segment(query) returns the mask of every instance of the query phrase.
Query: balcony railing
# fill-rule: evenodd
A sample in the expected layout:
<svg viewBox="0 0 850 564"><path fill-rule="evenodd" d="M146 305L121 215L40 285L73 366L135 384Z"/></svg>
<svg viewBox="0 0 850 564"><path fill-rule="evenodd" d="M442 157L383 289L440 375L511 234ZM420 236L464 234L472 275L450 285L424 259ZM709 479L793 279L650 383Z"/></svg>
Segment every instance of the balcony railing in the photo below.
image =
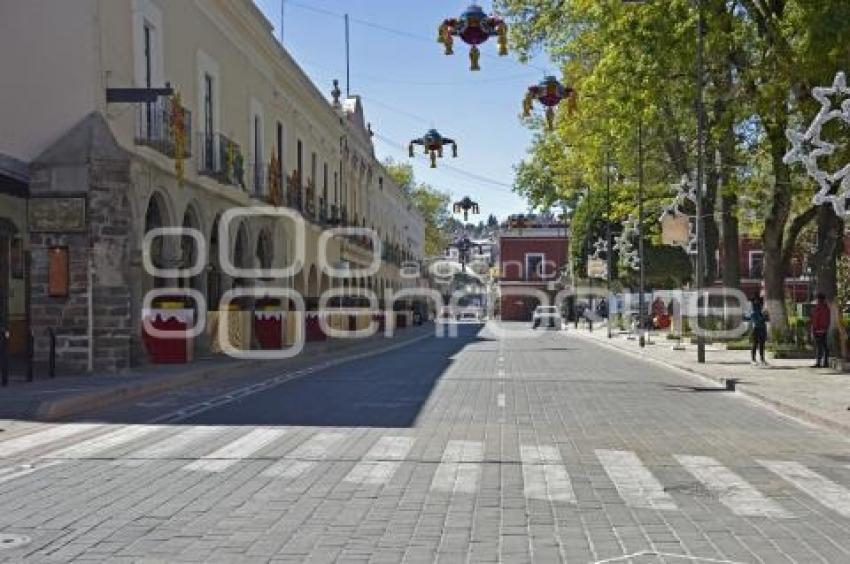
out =
<svg viewBox="0 0 850 564"><path fill-rule="evenodd" d="M245 162L239 145L225 136L218 133L213 134L199 133L198 170L199 174L211 177L223 184L240 186L245 190Z"/></svg>
<svg viewBox="0 0 850 564"><path fill-rule="evenodd" d="M270 196L268 186L269 166L262 162L249 162L246 168L248 183L247 189L250 195L255 198L264 201L270 201Z"/></svg>
<svg viewBox="0 0 850 564"><path fill-rule="evenodd" d="M181 106L176 106L170 98L164 97L152 103L141 103L136 105L136 113L134 139L135 144L149 147L171 158L176 158L179 120L182 118L183 143L182 154L184 158L192 156L192 141L190 132L192 131L192 113Z"/></svg>

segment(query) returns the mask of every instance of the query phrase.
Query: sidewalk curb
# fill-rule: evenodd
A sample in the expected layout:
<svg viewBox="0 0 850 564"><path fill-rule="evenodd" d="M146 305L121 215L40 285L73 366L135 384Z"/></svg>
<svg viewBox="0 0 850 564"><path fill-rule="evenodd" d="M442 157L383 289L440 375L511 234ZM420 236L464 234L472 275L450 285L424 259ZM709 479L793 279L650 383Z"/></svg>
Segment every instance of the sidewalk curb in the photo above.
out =
<svg viewBox="0 0 850 564"><path fill-rule="evenodd" d="M170 374L142 382L129 381L110 388L76 394L68 397L40 402L34 410L34 419L42 421L54 421L129 400L138 399L181 388L189 387L202 383L241 377L248 371L265 365L270 361L256 360L246 360L215 366L207 366L177 374ZM356 352L359 347L355 340L349 346L338 342L336 346L324 346L314 357L316 364L321 363L334 352L353 350L355 354L343 358L356 359L358 355L368 354L370 350ZM399 341L391 340L391 345L386 347L376 347L375 354L421 340L423 335L405 336ZM427 331L424 336L432 335L434 331Z"/></svg>
<svg viewBox="0 0 850 564"><path fill-rule="evenodd" d="M850 435L850 426L829 419L761 393L749 390L745 383L737 383L736 392L765 404L783 414L824 428L842 435ZM640 359L667 367L676 369L712 383L725 384L725 378L714 376L677 362L669 362L654 358L647 354L639 351L632 351L609 342L576 332L571 332L580 338Z"/></svg>

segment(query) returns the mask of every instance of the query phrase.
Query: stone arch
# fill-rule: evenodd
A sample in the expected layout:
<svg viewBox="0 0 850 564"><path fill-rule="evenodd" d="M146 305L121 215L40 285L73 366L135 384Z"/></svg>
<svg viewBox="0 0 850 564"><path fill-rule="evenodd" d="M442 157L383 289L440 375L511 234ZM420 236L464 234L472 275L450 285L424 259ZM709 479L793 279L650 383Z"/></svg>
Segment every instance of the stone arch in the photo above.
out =
<svg viewBox="0 0 850 564"><path fill-rule="evenodd" d="M221 297L225 290L225 276L221 269L219 258L220 241L219 240L219 228L221 217L221 212L214 217L211 226L208 239L208 251L209 255L208 259L207 276L207 296L208 307L210 311L218 310Z"/></svg>
<svg viewBox="0 0 850 564"><path fill-rule="evenodd" d="M145 210L142 237L151 230L172 225L166 202L164 197L159 191L155 191L149 199ZM163 269L172 265L165 264L165 260L167 252L167 248L166 244L167 238L161 237L157 237L152 241L150 252L153 265ZM164 287L167 283L166 279L155 277L145 271L145 275L151 283L150 286L157 288Z"/></svg>
<svg viewBox="0 0 850 564"><path fill-rule="evenodd" d="M181 251L181 268L191 268L199 259L198 253L200 252L196 240L190 236L183 236L180 241ZM193 202L187 205L182 217L181 227L195 229L203 233L203 227L201 223L201 217L197 207ZM180 280L181 286L191 288L198 290L202 290L202 275L200 275ZM206 266L209 264L210 256L200 258Z"/></svg>
<svg viewBox="0 0 850 564"><path fill-rule="evenodd" d="M240 221L237 226L235 232L232 245L231 262L236 268L254 268L253 252L250 247L250 237L246 223L244 221ZM252 278L238 278L234 280L234 287L243 287L248 286L252 283Z"/></svg>

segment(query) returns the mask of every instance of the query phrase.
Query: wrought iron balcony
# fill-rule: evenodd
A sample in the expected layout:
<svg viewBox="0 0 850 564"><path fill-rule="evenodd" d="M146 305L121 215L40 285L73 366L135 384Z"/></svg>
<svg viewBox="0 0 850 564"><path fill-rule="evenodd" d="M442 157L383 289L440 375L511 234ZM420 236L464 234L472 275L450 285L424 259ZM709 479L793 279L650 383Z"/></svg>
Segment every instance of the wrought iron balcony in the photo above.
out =
<svg viewBox="0 0 850 564"><path fill-rule="evenodd" d="M255 198L265 202L270 201L270 194L268 188L269 166L264 162L249 162L246 168L247 170L248 184L247 188L250 195Z"/></svg>
<svg viewBox="0 0 850 564"><path fill-rule="evenodd" d="M175 105L172 99L167 97L161 97L156 102L136 104L136 111L134 141L136 145L149 147L171 158L177 157L178 145L182 143L181 153L184 158L192 157L192 113L181 106Z"/></svg>
<svg viewBox="0 0 850 564"><path fill-rule="evenodd" d="M223 184L239 186L246 190L245 177L245 162L239 145L225 136L218 133L213 134L199 133L198 170L199 174L211 177Z"/></svg>

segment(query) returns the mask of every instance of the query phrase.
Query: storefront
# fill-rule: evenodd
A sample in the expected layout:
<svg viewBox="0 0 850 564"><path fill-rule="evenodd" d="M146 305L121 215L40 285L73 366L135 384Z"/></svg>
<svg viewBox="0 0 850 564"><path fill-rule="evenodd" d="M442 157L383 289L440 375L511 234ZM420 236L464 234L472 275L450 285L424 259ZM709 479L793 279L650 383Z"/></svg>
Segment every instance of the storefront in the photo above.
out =
<svg viewBox="0 0 850 564"><path fill-rule="evenodd" d="M13 160L0 156L0 331L8 334L8 351L13 358L22 358L26 357L28 338L27 291L27 257L26 218L28 190L25 167Z"/></svg>

